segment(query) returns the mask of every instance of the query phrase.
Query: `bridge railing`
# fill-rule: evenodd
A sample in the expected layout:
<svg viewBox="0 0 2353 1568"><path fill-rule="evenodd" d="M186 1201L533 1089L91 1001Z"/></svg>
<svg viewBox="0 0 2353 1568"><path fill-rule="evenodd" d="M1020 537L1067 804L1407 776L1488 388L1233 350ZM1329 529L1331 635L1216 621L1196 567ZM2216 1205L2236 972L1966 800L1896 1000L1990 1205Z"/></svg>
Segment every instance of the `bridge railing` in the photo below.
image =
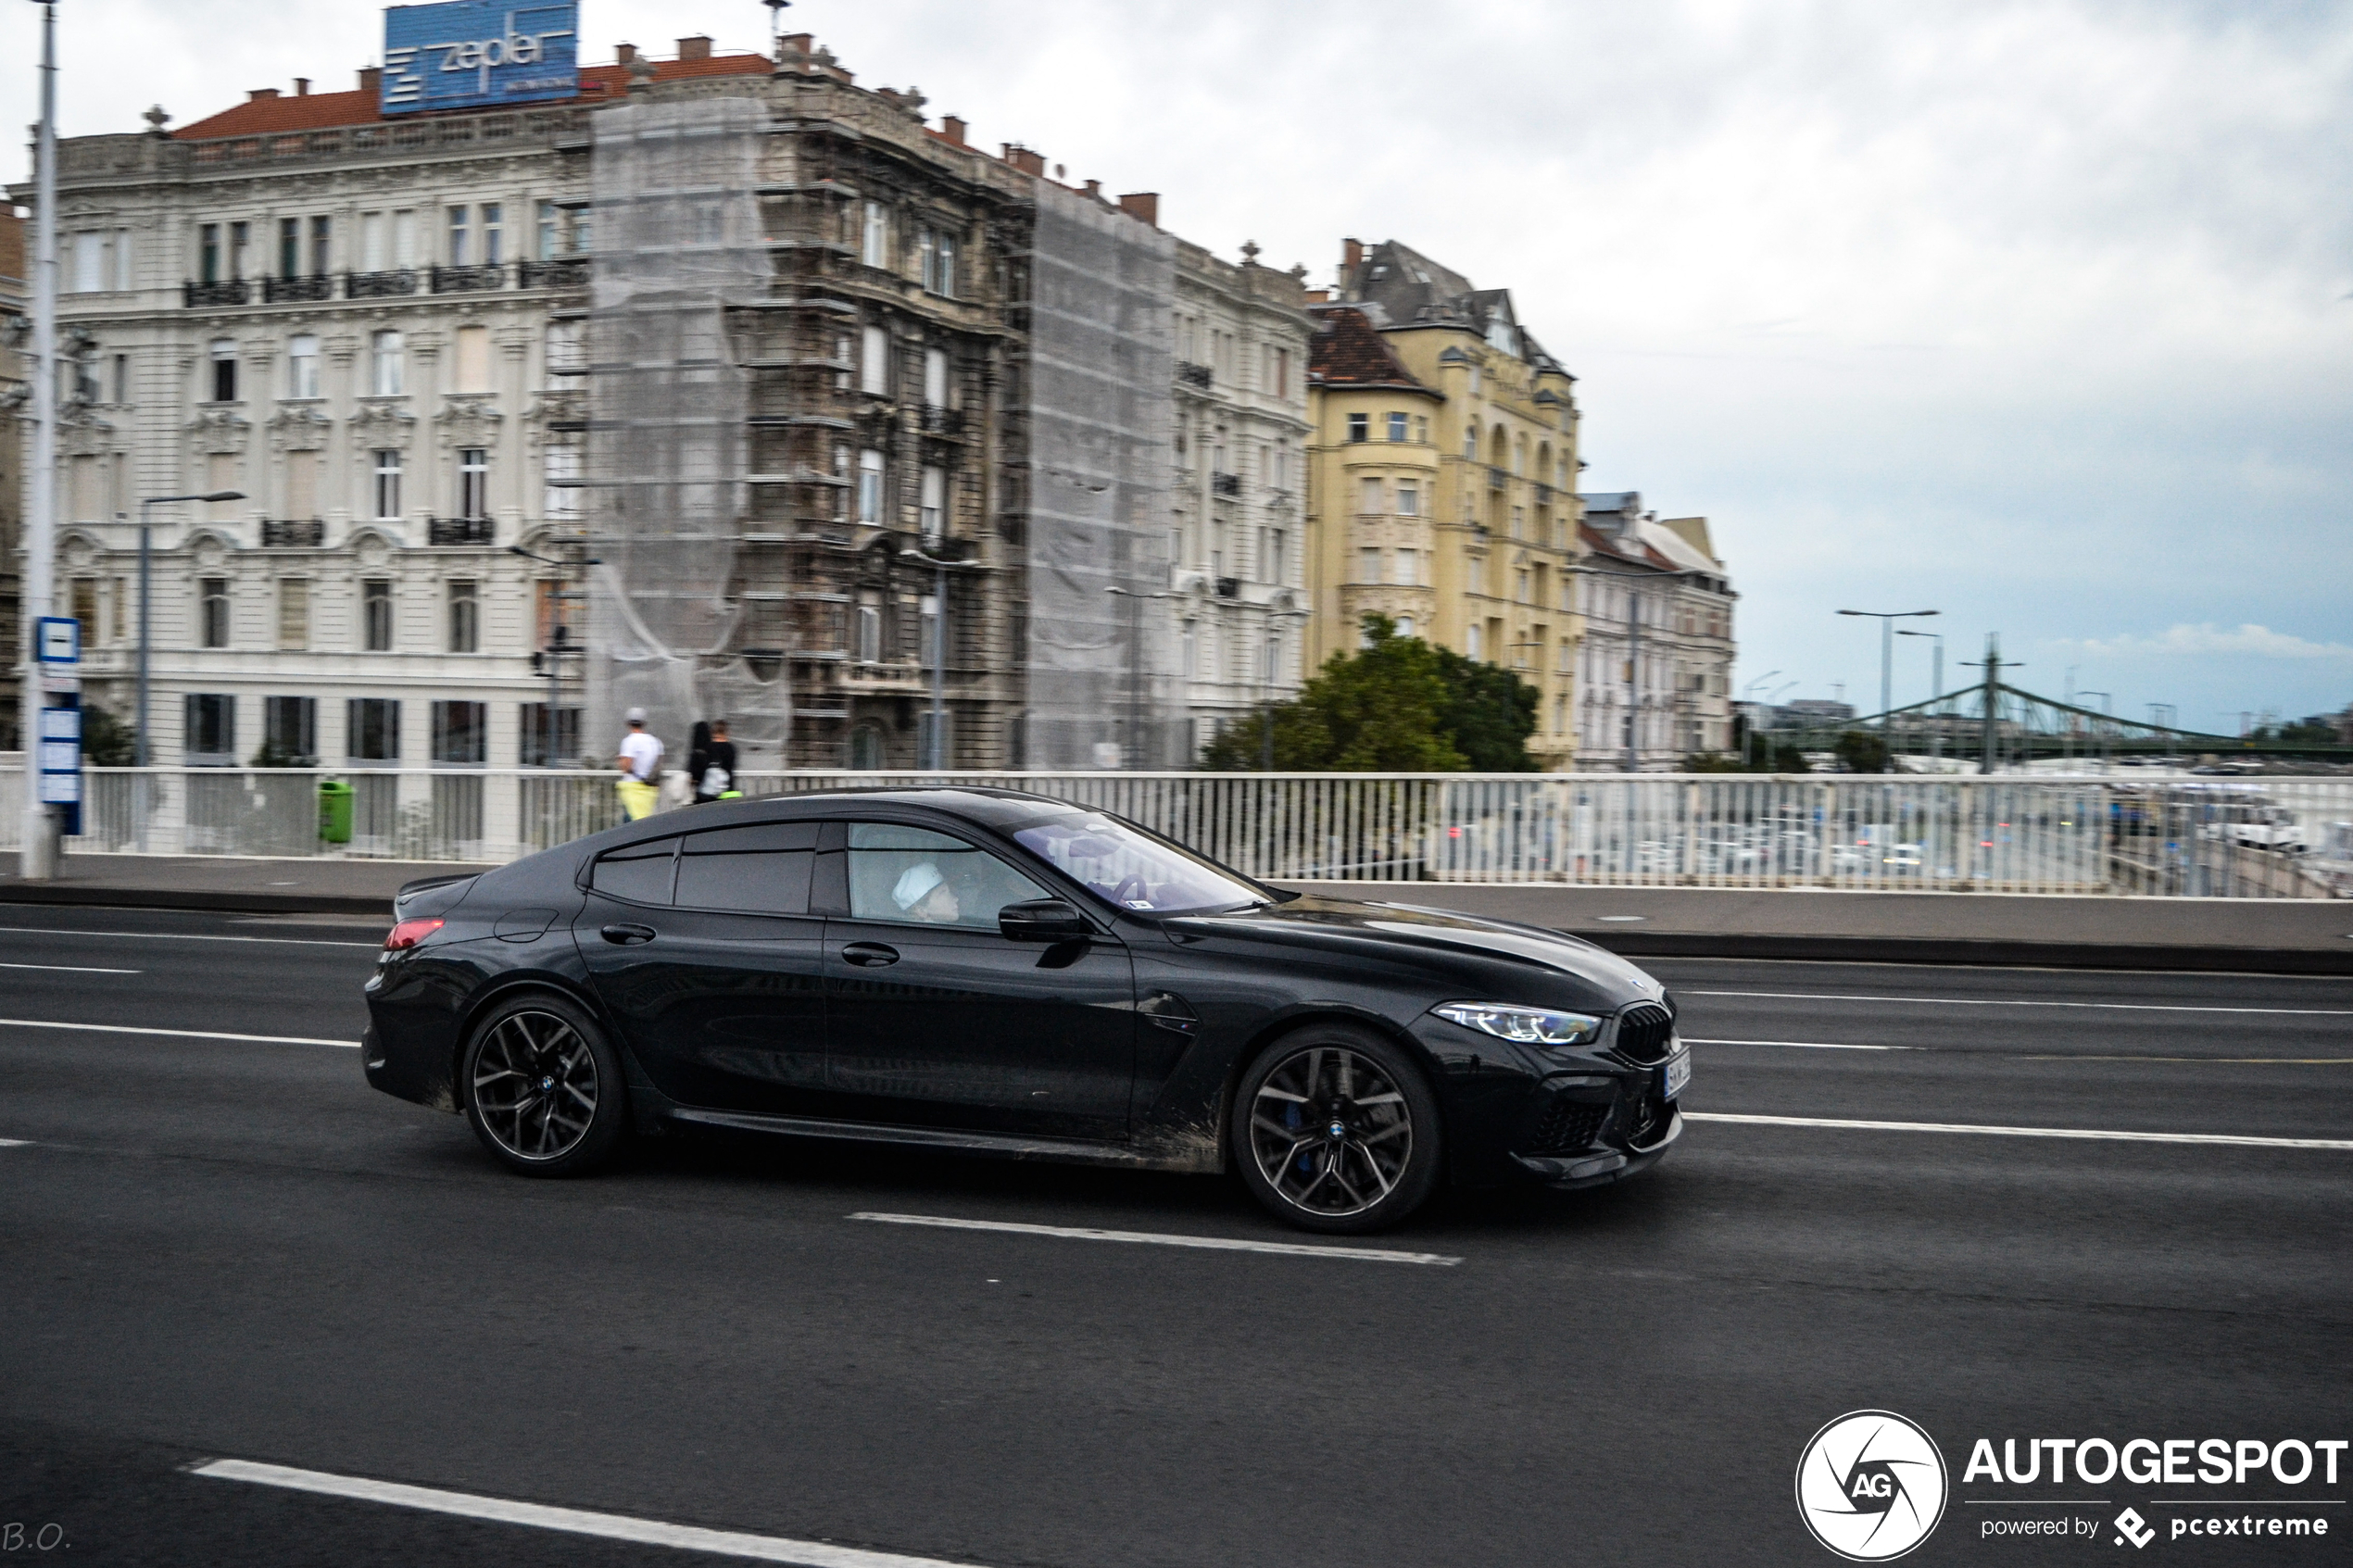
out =
<svg viewBox="0 0 2353 1568"><path fill-rule="evenodd" d="M755 797L851 787L961 784L1014 788L1126 816L1254 876L1283 882L1443 882L2259 897L2353 897L2353 779L2138 780L2041 776L1528 774L953 773L799 771L744 775L740 786ZM622 822L614 774L562 770L278 770L89 769L81 832L68 852L503 862ZM321 785L333 780L351 789L348 839L321 837ZM0 849L16 847L22 771L0 770Z"/></svg>

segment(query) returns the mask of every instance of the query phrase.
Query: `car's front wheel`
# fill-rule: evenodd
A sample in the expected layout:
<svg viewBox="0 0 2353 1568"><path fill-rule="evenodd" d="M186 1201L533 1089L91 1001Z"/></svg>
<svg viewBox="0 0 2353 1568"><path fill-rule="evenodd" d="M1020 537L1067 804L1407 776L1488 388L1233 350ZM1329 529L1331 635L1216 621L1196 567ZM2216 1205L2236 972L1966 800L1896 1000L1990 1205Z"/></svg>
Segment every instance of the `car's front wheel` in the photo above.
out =
<svg viewBox="0 0 2353 1568"><path fill-rule="evenodd" d="M566 999L534 994L497 1006L477 1024L461 1059L460 1080L467 1119L484 1145L510 1168L528 1174L560 1176L587 1173L609 1160L623 1141L628 1114L619 1058L593 1020Z"/></svg>
<svg viewBox="0 0 2353 1568"><path fill-rule="evenodd" d="M1254 1060L1239 1085L1230 1134L1235 1160L1251 1190L1274 1214L1301 1228L1333 1234L1362 1234L1397 1223L1422 1203L1436 1185L1441 1159L1440 1118L1436 1100L1418 1067L1396 1046L1364 1029L1337 1023L1307 1026L1275 1042Z"/></svg>

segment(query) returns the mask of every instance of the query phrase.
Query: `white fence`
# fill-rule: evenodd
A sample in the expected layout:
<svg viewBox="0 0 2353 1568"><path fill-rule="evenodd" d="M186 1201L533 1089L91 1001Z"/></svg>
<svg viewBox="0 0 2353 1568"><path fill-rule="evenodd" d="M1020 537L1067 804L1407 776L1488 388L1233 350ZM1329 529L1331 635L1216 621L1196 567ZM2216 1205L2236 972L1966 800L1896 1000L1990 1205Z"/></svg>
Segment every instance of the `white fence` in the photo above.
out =
<svg viewBox="0 0 2353 1568"><path fill-rule="evenodd" d="M2353 897L2353 779L2121 780L2112 778L1551 774L893 773L826 771L746 775L741 785L752 796L858 786L962 784L1019 788L1123 814L1258 877L1285 881L1417 881L2275 897ZM221 769L89 770L82 832L69 851L499 861L589 834L622 821L612 774L554 770L407 771ZM352 824L347 843L321 838L321 785L348 785ZM0 772L0 848L15 847L21 772Z"/></svg>

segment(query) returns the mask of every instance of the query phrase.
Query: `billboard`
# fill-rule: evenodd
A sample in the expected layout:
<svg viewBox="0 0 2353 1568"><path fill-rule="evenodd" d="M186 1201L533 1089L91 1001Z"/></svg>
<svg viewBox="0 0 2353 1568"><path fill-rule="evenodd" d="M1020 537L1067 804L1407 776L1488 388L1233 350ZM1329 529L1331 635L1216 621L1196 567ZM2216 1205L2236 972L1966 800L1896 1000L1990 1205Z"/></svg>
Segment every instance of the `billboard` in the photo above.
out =
<svg viewBox="0 0 2353 1568"><path fill-rule="evenodd" d="M490 107L577 96L577 0L522 6L509 0L451 0L443 4L393 6L386 8L381 110L386 116L428 109Z"/></svg>

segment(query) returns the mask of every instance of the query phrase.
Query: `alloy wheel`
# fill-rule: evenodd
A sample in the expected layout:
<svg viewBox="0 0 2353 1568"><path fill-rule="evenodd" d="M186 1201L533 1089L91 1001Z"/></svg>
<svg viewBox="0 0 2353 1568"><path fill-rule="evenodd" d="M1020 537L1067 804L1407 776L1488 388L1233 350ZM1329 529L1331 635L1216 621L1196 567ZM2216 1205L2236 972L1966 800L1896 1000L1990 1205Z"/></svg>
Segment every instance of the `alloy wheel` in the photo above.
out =
<svg viewBox="0 0 2353 1568"><path fill-rule="evenodd" d="M549 1011L527 1010L509 1015L495 1025L476 1054L471 1087L482 1126L503 1149L522 1160L553 1160L571 1151L585 1137L596 1117L599 1088L595 1057L587 1043L569 1022Z"/></svg>
<svg viewBox="0 0 2353 1568"><path fill-rule="evenodd" d="M1372 1058L1343 1047L1321 1046L1304 1048L1280 1061L1261 1082L1251 1109L1251 1146L1260 1173L1277 1195L1301 1210L1327 1219L1361 1213L1382 1201L1396 1186L1412 1159L1413 1122L1405 1098L1389 1075Z"/></svg>

